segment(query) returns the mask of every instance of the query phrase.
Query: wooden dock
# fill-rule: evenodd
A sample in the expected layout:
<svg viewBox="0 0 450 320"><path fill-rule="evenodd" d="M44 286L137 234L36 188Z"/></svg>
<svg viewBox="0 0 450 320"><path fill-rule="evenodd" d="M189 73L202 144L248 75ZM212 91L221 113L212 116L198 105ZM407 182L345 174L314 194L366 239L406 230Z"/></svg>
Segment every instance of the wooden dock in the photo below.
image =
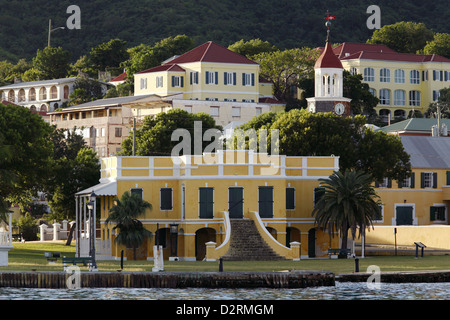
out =
<svg viewBox="0 0 450 320"><path fill-rule="evenodd" d="M79 272L79 286L83 288L183 288L191 287L200 288L302 288L317 286L335 286L335 275L329 272L305 271L293 271L290 272L186 272ZM58 289L68 288L68 280L75 275L67 272L32 271L0 271L0 287L31 288L54 288Z"/></svg>

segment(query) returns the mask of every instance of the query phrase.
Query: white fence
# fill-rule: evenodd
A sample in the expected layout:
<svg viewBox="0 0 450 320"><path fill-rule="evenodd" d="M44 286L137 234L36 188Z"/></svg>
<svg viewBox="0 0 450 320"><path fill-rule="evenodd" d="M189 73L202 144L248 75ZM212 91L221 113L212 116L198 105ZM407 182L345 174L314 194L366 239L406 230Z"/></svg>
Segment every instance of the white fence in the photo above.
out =
<svg viewBox="0 0 450 320"><path fill-rule="evenodd" d="M111 239L104 240L98 239L96 239L95 244L95 252L96 260L111 260L112 258ZM82 238L78 241L80 241L79 251L80 249L80 257L85 257L90 256L90 243L89 238L84 238L82 234Z"/></svg>
<svg viewBox="0 0 450 320"><path fill-rule="evenodd" d="M63 223L62 224L58 223L54 223L51 228L45 224L43 224L39 226L40 230L40 241L63 240L67 240L70 229L74 222L75 221L73 221L69 223L65 220L61 222Z"/></svg>

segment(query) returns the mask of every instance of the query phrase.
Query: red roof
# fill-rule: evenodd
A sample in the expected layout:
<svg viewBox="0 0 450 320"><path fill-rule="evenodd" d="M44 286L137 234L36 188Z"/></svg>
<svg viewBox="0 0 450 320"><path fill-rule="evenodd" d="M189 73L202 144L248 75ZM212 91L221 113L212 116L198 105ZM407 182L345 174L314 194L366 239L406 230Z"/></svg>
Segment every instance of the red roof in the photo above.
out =
<svg viewBox="0 0 450 320"><path fill-rule="evenodd" d="M127 78L127 74L128 73L124 72L123 73L116 77L110 80L110 82L112 82L125 81Z"/></svg>
<svg viewBox="0 0 450 320"><path fill-rule="evenodd" d="M144 73L158 72L165 71L179 71L183 72L186 70L175 64L165 64L167 65L163 65L152 68L139 72L137 72L137 74Z"/></svg>
<svg viewBox="0 0 450 320"><path fill-rule="evenodd" d="M395 51L384 45L380 44L376 44L358 43L344 42L346 43L341 44L334 48L333 47L333 52L337 55L339 59L341 59L357 52L363 51L380 52L380 53L385 52L396 53Z"/></svg>
<svg viewBox="0 0 450 320"><path fill-rule="evenodd" d="M211 41L209 41L174 59L169 61L168 64L177 64L193 62L219 62L224 63L247 64L257 64L257 63L245 57Z"/></svg>
<svg viewBox="0 0 450 320"><path fill-rule="evenodd" d="M338 68L343 69L343 67L339 59L333 51L331 45L327 40L327 43L324 50L316 62L314 68Z"/></svg>
<svg viewBox="0 0 450 320"><path fill-rule="evenodd" d="M4 105L16 105L17 107L17 105L7 100L1 100L1 103Z"/></svg>

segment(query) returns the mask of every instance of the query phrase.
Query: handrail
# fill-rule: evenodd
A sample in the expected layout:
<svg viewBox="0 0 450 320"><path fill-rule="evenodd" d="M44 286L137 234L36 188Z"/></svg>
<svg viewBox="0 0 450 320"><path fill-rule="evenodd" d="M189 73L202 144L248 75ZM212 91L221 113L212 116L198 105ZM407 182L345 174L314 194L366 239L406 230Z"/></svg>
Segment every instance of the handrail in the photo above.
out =
<svg viewBox="0 0 450 320"><path fill-rule="evenodd" d="M217 250L221 248L227 244L228 243L229 243L231 235L231 226L230 222L229 213L226 211L222 211L224 217L225 233L226 231L225 238L225 239L222 244L218 247L215 249Z"/></svg>
<svg viewBox="0 0 450 320"><path fill-rule="evenodd" d="M217 247L215 247L216 243L214 242L210 242L206 243L206 260L208 261L212 261L216 260L225 255L228 250L230 245L231 231L231 226L229 216L229 212L225 211L220 212L222 213L224 218L225 234L225 238L221 245Z"/></svg>

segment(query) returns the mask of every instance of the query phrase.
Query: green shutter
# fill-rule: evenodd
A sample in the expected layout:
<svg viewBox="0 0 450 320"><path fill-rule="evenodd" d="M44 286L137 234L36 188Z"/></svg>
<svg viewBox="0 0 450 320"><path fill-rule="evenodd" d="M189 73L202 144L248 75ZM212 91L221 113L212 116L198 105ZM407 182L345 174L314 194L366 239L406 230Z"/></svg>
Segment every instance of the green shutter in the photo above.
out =
<svg viewBox="0 0 450 320"><path fill-rule="evenodd" d="M411 175L411 179L410 188L415 188L415 175L414 171Z"/></svg>
<svg viewBox="0 0 450 320"><path fill-rule="evenodd" d="M183 87L184 87L184 76L180 76L180 86Z"/></svg>
<svg viewBox="0 0 450 320"><path fill-rule="evenodd" d="M206 84L209 84L209 73L210 72L206 71Z"/></svg>
<svg viewBox="0 0 450 320"><path fill-rule="evenodd" d="M176 86L175 85L175 76L172 76L172 87Z"/></svg>
<svg viewBox="0 0 450 320"><path fill-rule="evenodd" d="M227 82L227 72L224 72L224 85L225 85L229 84Z"/></svg>
<svg viewBox="0 0 450 320"><path fill-rule="evenodd" d="M261 218L273 218L273 187L259 187L259 214Z"/></svg>
<svg viewBox="0 0 450 320"><path fill-rule="evenodd" d="M215 83L217 86L218 82L218 72L215 72Z"/></svg>
<svg viewBox="0 0 450 320"><path fill-rule="evenodd" d="M161 188L160 195L160 201L161 201L160 205L160 209L163 210L172 210L172 188Z"/></svg>
<svg viewBox="0 0 450 320"><path fill-rule="evenodd" d="M286 208L287 210L291 210L295 209L295 189L290 187L286 188Z"/></svg>
<svg viewBox="0 0 450 320"><path fill-rule="evenodd" d="M437 174L435 171L433 174L433 188L437 188Z"/></svg>
<svg viewBox="0 0 450 320"><path fill-rule="evenodd" d="M436 220L436 207L432 206L430 208L430 221L432 221Z"/></svg>
<svg viewBox="0 0 450 320"><path fill-rule="evenodd" d="M251 85L254 86L255 86L255 75L253 72L251 75Z"/></svg>
<svg viewBox="0 0 450 320"><path fill-rule="evenodd" d="M425 186L425 180L424 182L425 173L421 172L421 188L424 188Z"/></svg>
<svg viewBox="0 0 450 320"><path fill-rule="evenodd" d="M392 188L392 179L390 178L388 178L388 181L387 188Z"/></svg>
<svg viewBox="0 0 450 320"><path fill-rule="evenodd" d="M130 194L131 192L131 195L135 194L141 199L143 199L143 189L141 188L132 188Z"/></svg>
<svg viewBox="0 0 450 320"><path fill-rule="evenodd" d="M446 174L446 185L449 186L450 186L450 171L447 171Z"/></svg>
<svg viewBox="0 0 450 320"><path fill-rule="evenodd" d="M236 72L234 72L233 75L233 85L236 85Z"/></svg>
<svg viewBox="0 0 450 320"><path fill-rule="evenodd" d="M245 82L245 73L243 73L242 76L242 84L244 87L246 83Z"/></svg>
<svg viewBox="0 0 450 320"><path fill-rule="evenodd" d="M325 188L321 187L316 187L318 188L314 188L314 205L318 204L317 203L320 199L325 193Z"/></svg>
<svg viewBox="0 0 450 320"><path fill-rule="evenodd" d="M199 217L205 219L212 219L214 216L213 207L214 209L213 192L213 188L199 188Z"/></svg>

